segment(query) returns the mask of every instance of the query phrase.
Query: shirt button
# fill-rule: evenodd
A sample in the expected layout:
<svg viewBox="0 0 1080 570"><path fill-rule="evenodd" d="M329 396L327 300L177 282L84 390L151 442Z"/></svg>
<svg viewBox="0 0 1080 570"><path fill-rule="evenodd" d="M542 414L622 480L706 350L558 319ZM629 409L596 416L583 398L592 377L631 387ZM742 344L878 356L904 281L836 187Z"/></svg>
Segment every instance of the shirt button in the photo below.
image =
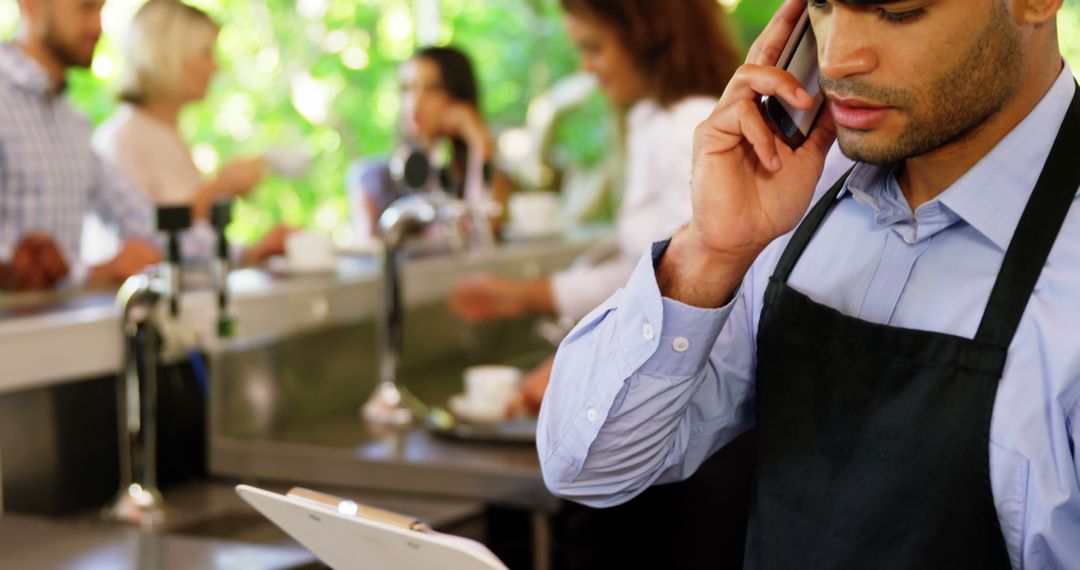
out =
<svg viewBox="0 0 1080 570"><path fill-rule="evenodd" d="M672 346L674 350L679 353L683 353L687 351L690 347L690 343L688 339L684 337L678 337L674 339Z"/></svg>
<svg viewBox="0 0 1080 570"><path fill-rule="evenodd" d="M648 323L643 324L642 332L643 336L646 340L650 340L650 341L654 339L655 333L653 327Z"/></svg>
<svg viewBox="0 0 1080 570"><path fill-rule="evenodd" d="M589 422L594 423L598 417L598 413L595 408L589 408L587 411L586 416Z"/></svg>

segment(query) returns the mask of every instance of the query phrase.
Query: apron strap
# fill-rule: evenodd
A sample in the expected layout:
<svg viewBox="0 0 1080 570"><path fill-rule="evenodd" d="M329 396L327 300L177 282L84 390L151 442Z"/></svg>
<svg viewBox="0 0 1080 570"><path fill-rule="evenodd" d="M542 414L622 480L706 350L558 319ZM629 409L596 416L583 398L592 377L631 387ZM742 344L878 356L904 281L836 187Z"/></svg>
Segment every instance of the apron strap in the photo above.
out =
<svg viewBox="0 0 1080 570"><path fill-rule="evenodd" d="M838 195L845 185L854 167L852 167L823 195L799 225L785 249L773 273L773 279L786 283L794 267L816 232L838 200Z"/></svg>
<svg viewBox="0 0 1080 570"><path fill-rule="evenodd" d="M1011 343L1040 275L1080 186L1080 169L1075 162L1080 153L1080 85L1078 85L1042 172L1027 204L1008 248L1000 271L992 291L975 339L1007 348Z"/></svg>

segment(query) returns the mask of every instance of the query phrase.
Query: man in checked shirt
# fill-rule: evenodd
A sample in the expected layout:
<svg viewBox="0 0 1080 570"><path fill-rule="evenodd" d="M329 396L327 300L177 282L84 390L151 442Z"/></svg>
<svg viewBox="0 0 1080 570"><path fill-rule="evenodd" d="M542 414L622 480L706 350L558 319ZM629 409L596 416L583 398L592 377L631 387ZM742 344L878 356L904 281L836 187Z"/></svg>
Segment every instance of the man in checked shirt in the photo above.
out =
<svg viewBox="0 0 1080 570"><path fill-rule="evenodd" d="M19 0L22 18L16 41L0 45L0 288L27 290L49 289L69 276L74 282L97 286L118 283L161 259L160 251L148 241L153 231L153 205L119 173L112 170L90 149L91 125L64 97L66 71L72 67L89 67L101 30L101 12L105 0ZM90 210L117 227L125 241L118 255L104 264L86 268L79 261L83 217Z"/></svg>

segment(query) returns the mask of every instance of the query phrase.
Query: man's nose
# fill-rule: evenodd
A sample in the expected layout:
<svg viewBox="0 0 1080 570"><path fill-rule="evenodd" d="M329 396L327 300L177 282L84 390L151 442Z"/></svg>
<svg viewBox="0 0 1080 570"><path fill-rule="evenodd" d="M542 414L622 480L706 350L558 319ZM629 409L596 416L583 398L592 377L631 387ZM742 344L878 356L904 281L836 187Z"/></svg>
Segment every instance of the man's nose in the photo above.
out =
<svg viewBox="0 0 1080 570"><path fill-rule="evenodd" d="M867 32L865 15L857 12L840 9L835 9L832 14L823 18L815 27L819 44L819 63L821 72L824 77L834 80L866 74L874 70L878 65L877 51Z"/></svg>

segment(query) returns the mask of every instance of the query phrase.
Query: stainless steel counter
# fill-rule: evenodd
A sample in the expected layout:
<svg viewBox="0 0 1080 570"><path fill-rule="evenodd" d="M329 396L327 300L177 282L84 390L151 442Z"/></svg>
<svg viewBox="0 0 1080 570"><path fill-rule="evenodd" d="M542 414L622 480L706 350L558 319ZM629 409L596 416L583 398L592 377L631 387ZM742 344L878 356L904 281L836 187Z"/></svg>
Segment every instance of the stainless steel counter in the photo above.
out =
<svg viewBox="0 0 1080 570"><path fill-rule="evenodd" d="M113 306L113 292L64 291L39 294L0 294L0 360L5 366L0 378L0 393L98 377L120 369L122 349L118 312ZM378 262L372 257L343 257L334 274L289 276L258 269L235 270L229 279L237 325L236 336L228 343L242 345L374 317L378 312L381 281ZM554 241L506 244L487 254L434 257L407 262L404 269L406 307L444 296L453 277L465 270L497 269L512 276L533 275L563 265L596 240L596 234L586 234ZM185 293L182 300L183 321L205 349L224 350L214 335L216 309L212 292L205 289Z"/></svg>
<svg viewBox="0 0 1080 570"><path fill-rule="evenodd" d="M359 419L358 410L375 385L382 281L375 258L343 258L333 275L287 276L263 270L238 270L229 277L237 334L223 342L212 334L217 319L213 293L204 289L187 292L182 299L182 317L211 361L209 463L211 474L245 480L258 479L288 485L303 483L321 490L337 487L361 490L376 496L391 494L423 495L477 504L490 503L523 508L534 513L535 568L547 568L550 545L545 516L559 509L559 502L544 489L534 447L527 444L481 444L444 439L419 428L392 434L375 433ZM471 364L500 363L529 367L554 350L534 334L535 321L528 319L468 327L446 310L446 296L452 282L466 272L487 271L518 277L538 276L567 266L599 238L594 234L554 241L508 244L484 256L467 255L416 259L404 264L405 345L402 374L407 385L424 401L442 406L461 386L461 370ZM41 295L0 296L0 397L15 397L30 390L113 374L120 367L122 347L118 316L110 293L64 292ZM114 546L128 539L115 533L99 539ZM46 408L51 400L43 396L33 400Z"/></svg>

